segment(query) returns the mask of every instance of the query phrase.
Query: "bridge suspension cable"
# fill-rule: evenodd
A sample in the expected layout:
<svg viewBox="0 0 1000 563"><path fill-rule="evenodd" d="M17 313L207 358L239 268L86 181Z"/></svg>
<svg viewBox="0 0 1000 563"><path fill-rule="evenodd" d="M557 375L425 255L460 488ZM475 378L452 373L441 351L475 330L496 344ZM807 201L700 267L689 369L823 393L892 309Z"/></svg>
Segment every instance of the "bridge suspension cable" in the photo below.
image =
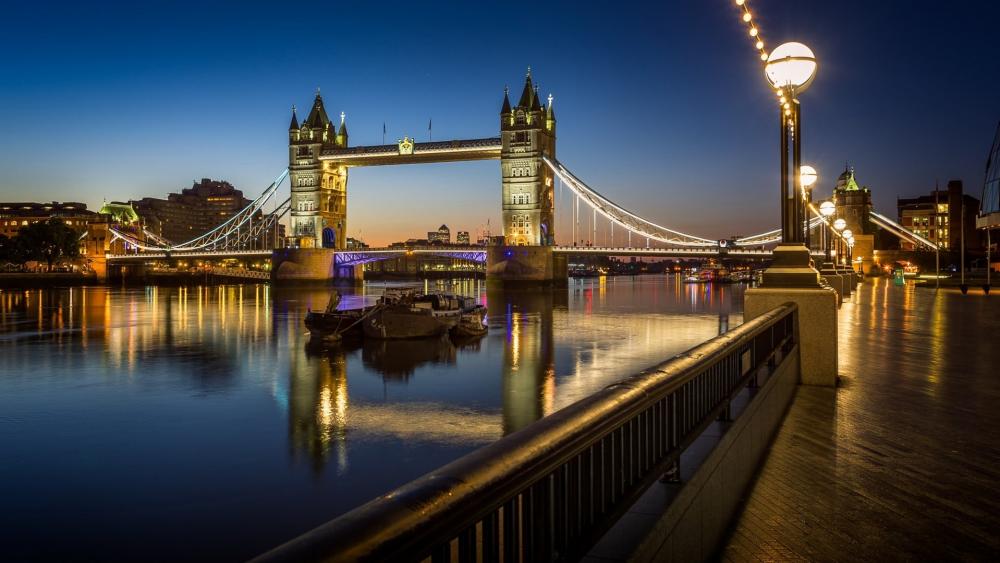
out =
<svg viewBox="0 0 1000 563"><path fill-rule="evenodd" d="M225 221L208 232L180 244L174 244L167 240L154 234L143 227L144 241L133 234L114 226L110 228L113 238L122 240L131 246L145 251L178 252L209 250L225 248L237 248L261 237L270 229L275 228L278 220L290 211L290 198L286 200L273 211L255 222L254 217L275 194L279 186L290 173L286 168L254 201Z"/></svg>
<svg viewBox="0 0 1000 563"><path fill-rule="evenodd" d="M547 156L541 158L568 188L596 212L630 231L653 240L672 245L683 246L718 246L717 241L686 234L657 224L647 220L623 208L600 194L588 186L557 161ZM575 220L579 219L579 213Z"/></svg>

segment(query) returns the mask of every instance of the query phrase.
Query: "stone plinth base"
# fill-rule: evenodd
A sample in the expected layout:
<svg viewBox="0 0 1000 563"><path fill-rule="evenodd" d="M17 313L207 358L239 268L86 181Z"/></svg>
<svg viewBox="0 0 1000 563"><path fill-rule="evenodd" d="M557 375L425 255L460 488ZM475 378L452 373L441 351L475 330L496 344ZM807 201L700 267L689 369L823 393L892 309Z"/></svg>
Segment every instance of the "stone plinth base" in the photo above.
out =
<svg viewBox="0 0 1000 563"><path fill-rule="evenodd" d="M838 270L838 274L840 275L843 280L843 295L844 299L850 298L855 284L853 282L853 274L848 270Z"/></svg>
<svg viewBox="0 0 1000 563"><path fill-rule="evenodd" d="M832 288L807 289L785 288L756 288L745 291L744 320L748 321L786 302L795 302L798 306L798 338L801 354L801 384L808 385L836 386L838 366L837 298L836 293Z"/></svg>
<svg viewBox="0 0 1000 563"><path fill-rule="evenodd" d="M832 273L821 272L821 276L829 286L835 290L837 294L837 304L839 308L843 300L844 290L843 286L846 282L843 277L838 274Z"/></svg>
<svg viewBox="0 0 1000 563"><path fill-rule="evenodd" d="M334 263L335 253L334 249L318 248L283 248L274 250L272 256L272 281L279 283L309 283L330 282L335 276Z"/></svg>
<svg viewBox="0 0 1000 563"><path fill-rule="evenodd" d="M568 275L566 255L554 253L551 246L493 246L487 248L487 282L494 285L548 285L563 286L567 284Z"/></svg>

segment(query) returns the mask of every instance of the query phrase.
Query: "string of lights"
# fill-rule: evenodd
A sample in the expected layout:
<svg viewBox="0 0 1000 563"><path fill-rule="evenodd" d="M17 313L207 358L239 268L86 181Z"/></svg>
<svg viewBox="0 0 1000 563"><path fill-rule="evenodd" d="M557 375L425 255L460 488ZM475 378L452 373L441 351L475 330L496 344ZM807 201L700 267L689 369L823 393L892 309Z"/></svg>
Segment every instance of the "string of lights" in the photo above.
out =
<svg viewBox="0 0 1000 563"><path fill-rule="evenodd" d="M739 8L742 22L746 24L747 28L747 33L757 53L762 64L766 66L769 56L765 46L764 39L759 26L754 20L748 0L734 0L736 6ZM783 109L786 116L791 116L791 95L782 88L775 89L779 104Z"/></svg>
<svg viewBox="0 0 1000 563"><path fill-rule="evenodd" d="M762 62L766 62L769 57L765 48L765 44L759 28L753 19L748 0L735 0L736 6L741 9L741 16L742 20L748 27L748 34L755 47L759 54L759 57Z"/></svg>

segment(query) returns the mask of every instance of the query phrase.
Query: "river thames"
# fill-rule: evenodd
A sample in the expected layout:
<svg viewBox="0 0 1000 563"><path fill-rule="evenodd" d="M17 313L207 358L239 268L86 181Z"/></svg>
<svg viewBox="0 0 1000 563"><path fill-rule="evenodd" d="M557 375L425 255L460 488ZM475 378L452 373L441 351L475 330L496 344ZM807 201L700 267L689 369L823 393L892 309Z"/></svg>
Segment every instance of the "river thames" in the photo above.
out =
<svg viewBox="0 0 1000 563"><path fill-rule="evenodd" d="M489 335L474 341L429 340L313 345L302 321L307 310L324 308L329 290L273 289L266 285L182 287L44 289L0 292L0 493L0 543L4 559L73 560L80 554L101 561L245 560L616 381L700 343L742 322L743 287L685 284L672 275L571 280L569 289L550 291L487 291L482 281L412 283L421 288L474 295L488 307ZM354 291L342 290L346 307L373 302L387 284L371 283Z"/></svg>

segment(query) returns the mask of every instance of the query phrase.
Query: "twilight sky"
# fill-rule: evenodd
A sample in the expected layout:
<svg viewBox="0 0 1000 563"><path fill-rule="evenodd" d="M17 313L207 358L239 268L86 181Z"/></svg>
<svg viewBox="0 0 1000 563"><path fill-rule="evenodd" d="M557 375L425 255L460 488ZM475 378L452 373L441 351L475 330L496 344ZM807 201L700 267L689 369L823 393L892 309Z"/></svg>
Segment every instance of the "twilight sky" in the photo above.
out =
<svg viewBox="0 0 1000 563"><path fill-rule="evenodd" d="M229 180L253 199L286 165L290 105L308 108L316 87L321 87L330 116L346 111L351 145L380 143L385 121L388 143L407 134L425 141L430 118L435 139L496 136L504 84L518 93L528 64L543 95L555 95L559 159L589 184L614 201L664 225L710 238L759 232L777 226L777 109L733 0L682 0L649 2L316 2L202 2L91 3L13 2L5 6L0 55L0 200L78 200L97 208L103 200L163 196L203 177ZM749 0L768 46L797 39L811 46L821 62L816 80L803 97L804 161L820 169L819 194L827 194L847 161L855 166L859 182L872 187L877 208L895 217L895 196L927 193L936 182L959 177L977 198L982 187L985 160L1000 114L1000 3L995 0L917 1L883 0ZM421 234L442 224L471 232L500 216L499 168L495 162L353 169L349 180L349 233L376 245ZM569 194L557 202L559 241L569 242Z"/></svg>

